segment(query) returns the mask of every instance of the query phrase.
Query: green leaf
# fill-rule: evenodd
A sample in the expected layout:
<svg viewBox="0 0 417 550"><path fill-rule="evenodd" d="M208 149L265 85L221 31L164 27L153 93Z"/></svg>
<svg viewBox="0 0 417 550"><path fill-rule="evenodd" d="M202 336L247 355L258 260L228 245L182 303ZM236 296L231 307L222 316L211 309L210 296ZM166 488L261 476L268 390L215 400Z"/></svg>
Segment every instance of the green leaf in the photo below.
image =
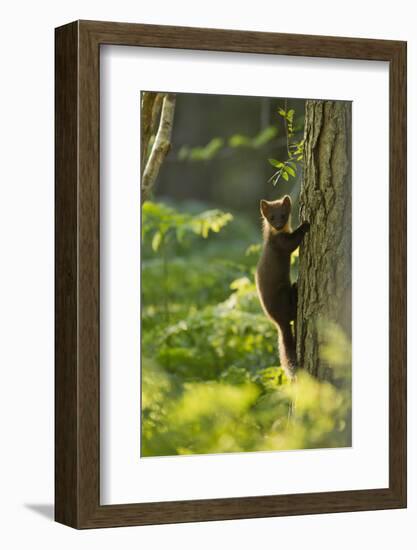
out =
<svg viewBox="0 0 417 550"><path fill-rule="evenodd" d="M284 163L275 159L270 158L268 161L271 165L277 168L282 168L284 165Z"/></svg>
<svg viewBox="0 0 417 550"><path fill-rule="evenodd" d="M239 134L234 134L236 135L231 136L228 141L229 146L233 148L244 147L251 147L252 143L252 139L247 136Z"/></svg>
<svg viewBox="0 0 417 550"><path fill-rule="evenodd" d="M230 287L233 290L241 290L247 288L251 286L251 283L247 276L243 276L245 277L238 278L231 282Z"/></svg>
<svg viewBox="0 0 417 550"><path fill-rule="evenodd" d="M200 147L195 147L187 150L187 159L194 161L204 161L211 160L219 151L223 147L224 143L224 139L219 137L218 138L214 138L208 143L204 146Z"/></svg>
<svg viewBox="0 0 417 550"><path fill-rule="evenodd" d="M297 176L296 175L295 171L292 167L288 166L287 165L284 169L286 173L287 173L293 177Z"/></svg>
<svg viewBox="0 0 417 550"><path fill-rule="evenodd" d="M292 122L293 120L293 118L295 111L294 109L291 109L287 112L286 117L289 122Z"/></svg>
<svg viewBox="0 0 417 550"><path fill-rule="evenodd" d="M276 127L272 126L269 126L265 128L260 132L253 138L252 143L253 147L258 148L262 147L264 145L270 141L277 135L278 131Z"/></svg>
<svg viewBox="0 0 417 550"><path fill-rule="evenodd" d="M160 231L157 231L154 235L152 240L152 244L151 245L154 252L158 251L159 248L162 241L162 235Z"/></svg>
<svg viewBox="0 0 417 550"><path fill-rule="evenodd" d="M282 173L282 177L287 181L289 180L289 177L287 172L283 171Z"/></svg>
<svg viewBox="0 0 417 550"><path fill-rule="evenodd" d="M246 249L245 256L255 255L259 255L262 249L262 245L259 243L255 243L257 244L252 244Z"/></svg>

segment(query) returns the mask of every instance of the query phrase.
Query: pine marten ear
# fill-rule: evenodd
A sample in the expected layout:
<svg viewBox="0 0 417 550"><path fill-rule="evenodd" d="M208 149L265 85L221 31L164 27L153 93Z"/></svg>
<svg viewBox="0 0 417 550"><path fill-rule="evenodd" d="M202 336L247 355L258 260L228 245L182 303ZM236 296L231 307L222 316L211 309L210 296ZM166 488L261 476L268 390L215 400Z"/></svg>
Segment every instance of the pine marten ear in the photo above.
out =
<svg viewBox="0 0 417 550"><path fill-rule="evenodd" d="M292 204L291 197L289 195L285 195L282 200L282 204L290 208L291 208Z"/></svg>
<svg viewBox="0 0 417 550"><path fill-rule="evenodd" d="M262 215L266 217L268 212L269 205L268 201L262 199L260 202L260 210L262 214Z"/></svg>

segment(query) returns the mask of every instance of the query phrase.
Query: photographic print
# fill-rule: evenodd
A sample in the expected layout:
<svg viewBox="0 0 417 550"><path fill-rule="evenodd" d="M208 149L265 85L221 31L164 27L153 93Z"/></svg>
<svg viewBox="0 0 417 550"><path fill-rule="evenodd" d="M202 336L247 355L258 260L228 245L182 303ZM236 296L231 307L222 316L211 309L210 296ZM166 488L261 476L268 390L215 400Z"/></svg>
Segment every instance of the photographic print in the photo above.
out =
<svg viewBox="0 0 417 550"><path fill-rule="evenodd" d="M55 30L55 283L55 520L79 529L405 508L407 504L406 385L406 173L407 43L398 41L76 20ZM379 229L371 247L364 237L371 222Z"/></svg>
<svg viewBox="0 0 417 550"><path fill-rule="evenodd" d="M141 457L334 448L351 446L351 300L352 270L351 101L175 93L144 91L140 93L141 113L141 411Z"/></svg>

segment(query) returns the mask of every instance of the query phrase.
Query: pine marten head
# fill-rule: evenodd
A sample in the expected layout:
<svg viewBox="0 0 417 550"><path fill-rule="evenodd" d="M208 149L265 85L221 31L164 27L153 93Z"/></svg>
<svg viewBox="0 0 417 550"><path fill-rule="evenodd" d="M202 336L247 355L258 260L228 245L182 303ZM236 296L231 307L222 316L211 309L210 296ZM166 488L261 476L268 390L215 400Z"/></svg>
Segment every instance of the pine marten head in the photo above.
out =
<svg viewBox="0 0 417 550"><path fill-rule="evenodd" d="M260 200L260 209L264 222L264 226L267 230L271 229L275 232L291 232L291 210L292 204L290 196L287 195L280 199L273 201Z"/></svg>

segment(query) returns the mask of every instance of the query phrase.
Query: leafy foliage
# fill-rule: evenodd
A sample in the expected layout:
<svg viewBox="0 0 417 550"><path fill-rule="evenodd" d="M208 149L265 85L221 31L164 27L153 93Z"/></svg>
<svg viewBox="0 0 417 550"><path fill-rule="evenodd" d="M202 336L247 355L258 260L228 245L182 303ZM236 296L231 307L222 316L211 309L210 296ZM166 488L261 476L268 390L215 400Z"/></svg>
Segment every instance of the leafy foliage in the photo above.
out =
<svg viewBox="0 0 417 550"><path fill-rule="evenodd" d="M192 234L201 236L206 239L211 231L217 233L234 217L229 213L224 213L217 209L205 211L197 215L193 215L186 213L180 213L168 206L163 204L148 201L144 203L142 210L142 238L145 239L149 233L152 233L151 241L152 245L152 249L156 252L163 243L171 236L175 236L178 242L182 242L187 235Z"/></svg>
<svg viewBox="0 0 417 550"><path fill-rule="evenodd" d="M294 140L295 128L294 115L295 117L295 109L278 108L278 114L284 122L287 142L287 151L288 157L284 162L273 158L269 158L268 161L273 167L277 169L270 178L274 186L277 184L281 177L288 182L290 177L295 178L299 167L302 163L304 158L304 140Z"/></svg>
<svg viewBox="0 0 417 550"><path fill-rule="evenodd" d="M278 362L276 330L261 310L254 283L254 271L262 246L252 238L260 232L253 229L251 222L242 216L193 205L180 211L173 206L160 203L144 203L142 218L143 253L142 270L142 456L152 456L328 447L350 445L350 382L346 360L350 346L339 327L323 323L324 343L322 353L334 368L334 384L319 382L305 374L299 376L296 384L290 384ZM296 257L291 269L297 271Z"/></svg>
<svg viewBox="0 0 417 550"><path fill-rule="evenodd" d="M206 161L210 160L215 157L224 145L224 138L216 137L209 141L205 146L195 147L190 147L184 144L180 149L178 153L178 159L184 161L184 160L195 161Z"/></svg>
<svg viewBox="0 0 417 550"><path fill-rule="evenodd" d="M233 148L237 148L241 147L248 148L253 148L257 149L264 146L276 137L278 133L278 129L273 126L268 126L253 137L246 136L241 134L235 134L230 137L228 141L229 146Z"/></svg>
<svg viewBox="0 0 417 550"><path fill-rule="evenodd" d="M230 149L246 148L247 149L259 149L271 142L278 135L278 129L274 126L267 126L255 135L251 136L240 134L234 134L228 138L218 137L213 138L204 146L191 147L187 145L182 145L179 150L177 156L178 160L183 161L207 161L211 160L221 152Z"/></svg>

